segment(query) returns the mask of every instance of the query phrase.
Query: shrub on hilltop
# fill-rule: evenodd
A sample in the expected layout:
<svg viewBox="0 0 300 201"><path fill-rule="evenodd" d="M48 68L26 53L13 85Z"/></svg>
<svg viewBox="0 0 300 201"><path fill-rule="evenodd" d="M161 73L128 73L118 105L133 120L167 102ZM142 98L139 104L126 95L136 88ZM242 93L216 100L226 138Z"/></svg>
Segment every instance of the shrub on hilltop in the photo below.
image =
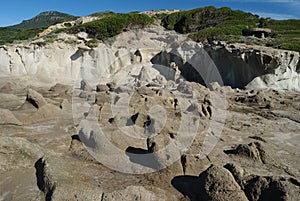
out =
<svg viewBox="0 0 300 201"><path fill-rule="evenodd" d="M115 36L123 31L125 31L131 29L142 28L154 22L154 20L150 17L148 15L135 13L131 13L127 14L112 14L105 17L101 19L97 20L73 27L68 30L69 33L77 33L83 31L89 34L90 37L96 38L100 40L104 40L111 37Z"/></svg>

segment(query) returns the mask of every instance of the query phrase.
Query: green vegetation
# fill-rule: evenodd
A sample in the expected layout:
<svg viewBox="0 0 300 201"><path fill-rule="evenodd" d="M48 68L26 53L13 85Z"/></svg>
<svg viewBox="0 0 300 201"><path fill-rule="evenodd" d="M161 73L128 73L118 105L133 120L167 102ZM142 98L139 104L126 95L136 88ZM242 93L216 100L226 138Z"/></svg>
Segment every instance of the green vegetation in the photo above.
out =
<svg viewBox="0 0 300 201"><path fill-rule="evenodd" d="M62 22L76 19L76 17L66 14L54 11L50 11L48 12L44 12L29 20L26 20L21 23L20 24L8 27L0 27L0 45L2 45L12 43L15 41L19 41L26 40L33 38L39 34L41 32L51 25ZM52 42L53 39L49 38L47 42Z"/></svg>
<svg viewBox="0 0 300 201"><path fill-rule="evenodd" d="M110 11L102 11L104 12L100 12L94 13L88 16L97 17L105 17L109 15L116 14L114 12Z"/></svg>
<svg viewBox="0 0 300 201"><path fill-rule="evenodd" d="M2 45L12 43L15 41L27 40L27 39L35 37L38 33L44 30L45 29L40 28L32 29L22 29L7 27L2 27L4 28L0 28L0 45Z"/></svg>
<svg viewBox="0 0 300 201"><path fill-rule="evenodd" d="M190 38L196 41L224 40L231 42L244 42L252 44L258 44L296 51L300 51L300 20L273 20L266 18L261 18L257 15L256 15L238 10L232 10L229 8L222 8L218 9L214 7L207 7L186 11L177 12L167 15L162 15L156 16L162 20L162 25L169 30L174 30L180 33L188 34ZM271 37L263 40L261 40L254 38L245 39L242 35L242 30L246 28L270 28L273 33Z"/></svg>
<svg viewBox="0 0 300 201"><path fill-rule="evenodd" d="M273 32L272 36L274 40L273 40L271 45L277 47L284 49L286 49L300 52L300 20L270 20L270 19L265 22L265 27L266 27L270 28Z"/></svg>
<svg viewBox="0 0 300 201"><path fill-rule="evenodd" d="M96 39L92 39L90 40L85 44L89 47L92 48L98 47L97 46L99 45L99 41Z"/></svg>
<svg viewBox="0 0 300 201"><path fill-rule="evenodd" d="M90 37L92 37L96 38L100 40L104 40L111 37L115 36L123 31L129 30L131 29L142 28L149 24L153 23L154 21L152 18L144 14L130 13L128 14L111 14L101 19L90 22L80 25L72 27L68 29L60 30L61 31L66 31L70 33L77 33L83 31L89 34Z"/></svg>
<svg viewBox="0 0 300 201"><path fill-rule="evenodd" d="M44 42L47 44L52 43L54 43L57 38L57 35L53 34L50 34L44 37L45 42L44 40Z"/></svg>
<svg viewBox="0 0 300 201"><path fill-rule="evenodd" d="M232 10L226 7L217 9L211 6L186 11L182 11L169 14L165 13L161 13L151 17L145 14L141 14L137 12L133 12L126 14L118 14L111 11L98 12L90 15L101 19L99 19L91 22L63 29L56 30L54 34L61 32L73 33L75 34L82 31L86 32L91 37L96 39L89 42L91 47L97 46L100 40L106 40L124 31L142 28L155 22L157 23L161 22L162 26L170 30L174 30L180 33L188 35L192 39L199 42L208 42L212 40L222 40L233 43L237 42L250 44L263 45L296 51L300 51L300 20L275 20L268 18L261 18L257 15L237 10ZM66 14L53 11L49 11L40 14L32 19L24 21L20 24L13 26L0 28L0 45L6 44L33 38L49 26L58 23L76 19L76 17ZM242 30L246 28L258 28L268 28L272 30L271 37L263 39L242 36ZM55 38L52 34L44 40L48 43L54 42ZM74 44L74 41L69 42Z"/></svg>
<svg viewBox="0 0 300 201"><path fill-rule="evenodd" d="M77 18L77 17L67 14L58 12L56 11L49 11L47 12L43 12L29 20L25 20L21 23L10 27L13 28L24 29L28 29L45 28L55 24L73 20L76 20Z"/></svg>
<svg viewBox="0 0 300 201"><path fill-rule="evenodd" d="M241 35L243 29L248 28L256 27L259 22L259 16L248 13L238 10L232 10L229 8L224 7L224 8L217 9L211 6L187 11L176 12L166 16L162 20L162 24L165 28L176 31L180 33L193 33L189 36L193 39L199 41L209 37L217 37L227 35Z"/></svg>

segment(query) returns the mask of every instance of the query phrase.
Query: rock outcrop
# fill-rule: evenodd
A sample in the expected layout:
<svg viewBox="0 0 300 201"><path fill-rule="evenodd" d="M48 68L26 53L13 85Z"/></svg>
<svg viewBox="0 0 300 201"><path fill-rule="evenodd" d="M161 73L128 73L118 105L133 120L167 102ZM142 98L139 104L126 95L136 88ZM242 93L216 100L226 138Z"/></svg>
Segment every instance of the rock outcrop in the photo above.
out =
<svg viewBox="0 0 300 201"><path fill-rule="evenodd" d="M299 57L299 53L285 50L281 50L267 47L247 45L243 44L218 44L204 48L208 53L220 72L224 85L228 85L237 88L259 89L268 88L280 90L287 90L300 91Z"/></svg>
<svg viewBox="0 0 300 201"><path fill-rule="evenodd" d="M88 80L93 87L111 79L120 81L125 74L136 74L134 69L139 63L147 69L148 76L143 70L141 76L147 80L156 79L158 71L166 80L183 78L189 81L195 81L204 85L208 85L212 82L216 82L234 87L243 88L268 88L299 91L299 53L295 52L264 47L241 44L221 44L213 45L203 48L201 44L187 40L184 36L156 27L135 32L131 31L120 34L111 45L101 43L98 47L91 49L83 49L79 47L83 44L73 45L61 42L40 46L34 42L30 44L5 46L0 47L0 71L2 76L9 76L26 77L32 82L51 85L58 82L66 84L74 84L78 80ZM60 35L61 41L67 40L71 36ZM168 41L162 39L168 37Z"/></svg>
<svg viewBox="0 0 300 201"><path fill-rule="evenodd" d="M19 121L10 110L4 109L0 109L0 125L20 125L18 126L22 125L22 122Z"/></svg>
<svg viewBox="0 0 300 201"><path fill-rule="evenodd" d="M27 96L26 100L30 103L35 107L37 108L41 108L43 106L47 104L47 102L41 94L32 89L28 89Z"/></svg>
<svg viewBox="0 0 300 201"><path fill-rule="evenodd" d="M242 32L243 36L252 36L260 38L264 38L270 36L271 32L272 33L271 29L265 28L254 28L250 29L243 29Z"/></svg>

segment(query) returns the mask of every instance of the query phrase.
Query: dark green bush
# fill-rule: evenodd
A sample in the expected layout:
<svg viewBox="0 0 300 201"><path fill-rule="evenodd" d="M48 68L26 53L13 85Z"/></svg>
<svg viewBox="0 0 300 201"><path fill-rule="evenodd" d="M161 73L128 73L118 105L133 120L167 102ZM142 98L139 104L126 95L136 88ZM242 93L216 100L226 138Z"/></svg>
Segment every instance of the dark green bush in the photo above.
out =
<svg viewBox="0 0 300 201"><path fill-rule="evenodd" d="M125 31L129 29L138 28L142 28L149 24L153 23L154 21L152 18L144 14L130 13L128 14L113 14L98 20L83 24L78 26L73 27L68 31L71 33L77 33L81 31L84 31L89 34L90 37L94 37L100 40L102 40L115 36L123 31Z"/></svg>
<svg viewBox="0 0 300 201"><path fill-rule="evenodd" d="M12 43L15 41L26 40L34 37L39 33L44 30L43 28L31 29L22 29L7 27L3 28L0 28L0 45L11 43Z"/></svg>
<svg viewBox="0 0 300 201"><path fill-rule="evenodd" d="M99 45L99 41L96 39L92 39L90 40L85 44L89 47L92 48L98 47L97 46Z"/></svg>
<svg viewBox="0 0 300 201"><path fill-rule="evenodd" d="M300 41L300 20L273 20L269 18L261 18L257 15L256 15L238 10L232 10L226 7L218 9L214 7L205 7L187 11L183 11L161 16L162 18L162 25L167 29L176 31L180 33L187 33L191 39L198 41L223 40L231 42L234 41L250 41L237 38L242 37L242 30L246 28L254 28L258 27L265 28L269 28L273 31L271 35L272 43L269 42L270 39L260 40L261 45L266 45L290 50L299 51Z"/></svg>

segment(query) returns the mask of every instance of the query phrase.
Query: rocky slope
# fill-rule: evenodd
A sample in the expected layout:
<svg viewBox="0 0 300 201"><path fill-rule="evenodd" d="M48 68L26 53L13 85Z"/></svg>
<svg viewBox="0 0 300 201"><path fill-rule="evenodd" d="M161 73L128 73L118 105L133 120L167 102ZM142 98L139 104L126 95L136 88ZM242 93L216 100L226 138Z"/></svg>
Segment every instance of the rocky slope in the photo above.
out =
<svg viewBox="0 0 300 201"><path fill-rule="evenodd" d="M299 141L300 121L298 113L300 109L299 62L299 53L282 50L237 44L231 45L220 42L207 46L188 40L186 36L154 26L141 30L127 31L95 48L90 48L84 45L89 38L83 33L76 35L60 34L53 44L46 44L42 41L34 41L27 44L0 47L0 100L1 104L0 127L0 200L201 200L246 200L253 201L264 200L298 200L300 196ZM233 89L229 86L243 88L247 89ZM70 39L77 43L69 44Z"/></svg>

